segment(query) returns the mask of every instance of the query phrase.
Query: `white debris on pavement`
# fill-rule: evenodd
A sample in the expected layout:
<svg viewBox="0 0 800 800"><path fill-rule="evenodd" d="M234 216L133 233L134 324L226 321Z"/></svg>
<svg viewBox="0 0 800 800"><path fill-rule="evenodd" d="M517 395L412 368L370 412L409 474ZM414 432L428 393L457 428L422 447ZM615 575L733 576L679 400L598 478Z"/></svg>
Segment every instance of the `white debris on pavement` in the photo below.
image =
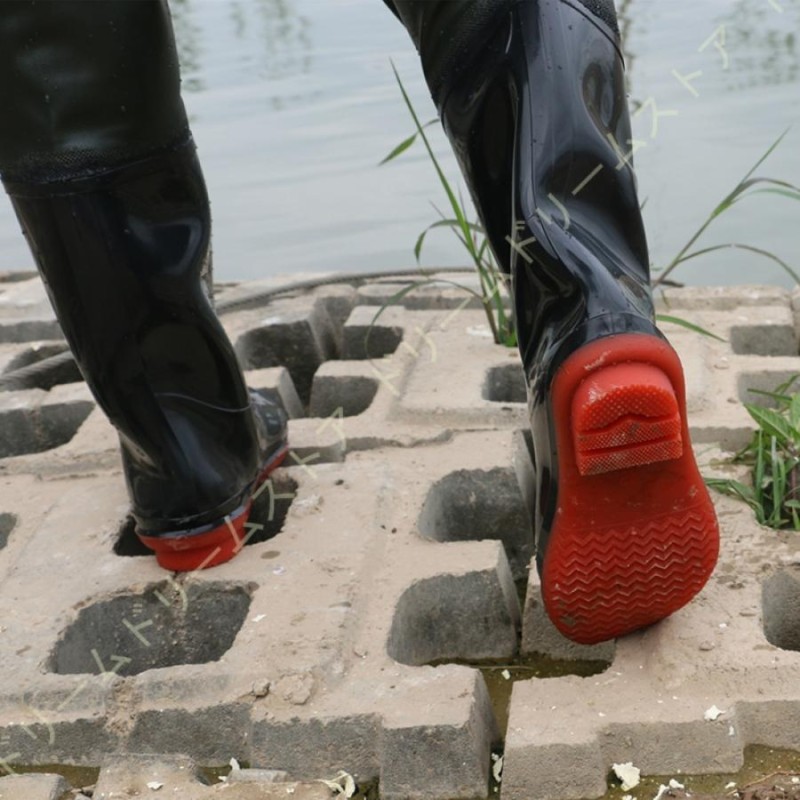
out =
<svg viewBox="0 0 800 800"><path fill-rule="evenodd" d="M640 784L641 771L630 762L613 764L612 768L616 776L621 781L621 787L623 791L629 791Z"/></svg>
<svg viewBox="0 0 800 800"><path fill-rule="evenodd" d="M720 709L715 705L713 705L705 711L704 716L704 720L709 721L713 721L717 720L717 719L726 712L724 710Z"/></svg>
<svg viewBox="0 0 800 800"><path fill-rule="evenodd" d="M319 780L326 786L339 797L349 800L356 792L356 786L353 776L344 771L340 771L333 780Z"/></svg>
<svg viewBox="0 0 800 800"><path fill-rule="evenodd" d="M502 780L502 773L504 760L504 756L499 756L495 754L492 754L493 765L492 768L492 773L495 781L499 784Z"/></svg>

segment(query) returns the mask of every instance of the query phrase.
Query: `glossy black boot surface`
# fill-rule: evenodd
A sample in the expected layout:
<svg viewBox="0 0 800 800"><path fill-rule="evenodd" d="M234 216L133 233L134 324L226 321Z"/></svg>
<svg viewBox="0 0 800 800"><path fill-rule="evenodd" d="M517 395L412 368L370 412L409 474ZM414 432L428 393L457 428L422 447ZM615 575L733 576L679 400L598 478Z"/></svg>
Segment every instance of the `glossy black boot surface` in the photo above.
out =
<svg viewBox="0 0 800 800"><path fill-rule="evenodd" d="M702 588L717 558L718 534L714 512L690 450L681 363L656 328L649 284L649 260L632 167L631 133L613 4L599 0L498 0L478 2L394 2L421 53L425 75L500 266L511 275L520 353L527 379L537 478L535 532L545 606L562 633L581 642L601 641L650 624L681 607Z"/></svg>
<svg viewBox="0 0 800 800"><path fill-rule="evenodd" d="M210 225L205 187L191 141L183 145L103 175L41 185L6 182L6 187L30 244L64 333L90 388L120 436L125 473L139 532L148 537L176 538L212 528L242 506L264 466L285 448L286 423L282 411L257 397L257 416L230 343L206 297L200 278L209 243Z"/></svg>
<svg viewBox="0 0 800 800"><path fill-rule="evenodd" d="M119 433L125 474L139 537L155 550L160 563L170 569L194 569L226 561L240 549L250 504L249 493L285 455L286 420L281 410L247 390L230 342L213 312L203 281L209 262L210 221L207 195L180 95L178 60L167 0L4 0L0 22L0 102L10 113L0 127L0 174L31 248L68 343L93 394Z"/></svg>

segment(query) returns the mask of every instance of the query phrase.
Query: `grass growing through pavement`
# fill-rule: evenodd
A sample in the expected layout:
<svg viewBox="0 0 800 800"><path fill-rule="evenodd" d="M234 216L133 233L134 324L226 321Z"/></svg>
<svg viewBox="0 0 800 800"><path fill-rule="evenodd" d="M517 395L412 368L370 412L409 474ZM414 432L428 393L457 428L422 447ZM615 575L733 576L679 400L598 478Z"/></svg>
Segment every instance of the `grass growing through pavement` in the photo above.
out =
<svg viewBox="0 0 800 800"><path fill-rule="evenodd" d="M800 530L800 391L790 392L800 378L798 374L772 392L750 391L768 397L776 407L770 408L744 403L745 407L757 426L751 442L734 457L733 462L748 465L751 471L752 485L733 479L706 478L707 485L725 494L740 498L752 508L759 523L778 529Z"/></svg>
<svg viewBox="0 0 800 800"><path fill-rule="evenodd" d="M400 143L384 158L381 164L390 162L406 151L419 139L423 143L447 198L450 212L445 213L433 205L440 219L429 226L418 236L414 249L415 259L419 265L424 244L428 233L435 229L444 228L452 230L467 252L479 278L480 294L461 284L454 284L480 299L495 342L513 348L517 343L513 321L506 309L508 291L505 276L497 266L480 220L471 221L462 196L455 191L445 175L435 155L425 129L439 121L435 119L423 124L420 120L394 64L391 65L407 108L415 126L415 132ZM403 288L387 302L387 306L399 301L406 294L421 286L440 281L432 279L423 279Z"/></svg>
<svg viewBox="0 0 800 800"><path fill-rule="evenodd" d="M419 234L414 247L414 256L419 265L427 234L437 229L451 229L465 249L479 276L480 294L460 284L454 284L480 299L495 342L510 347L517 344L513 320L506 310L508 287L504 273L498 267L479 219L471 220L463 197L454 190L435 155L426 130L439 122L436 118L423 124L393 63L392 68L405 104L414 123L415 131L397 145L380 163L385 164L401 156L419 140L424 146L448 201L449 214L434 206L439 218ZM788 130L777 138L731 191L722 199L675 256L665 267L654 270L660 274L651 281L654 288L664 284L677 267L693 259L726 249L741 249L777 264L800 285L800 274L773 252L744 243L728 243L697 249L695 245L717 218L743 200L765 194L800 201L800 188L788 182L768 177L755 177L755 173L786 137ZM401 289L380 308L375 319L389 306L399 301L407 294L422 286L443 281L425 277ZM672 323L705 335L714 336L686 319L669 315L659 314L656 321Z"/></svg>

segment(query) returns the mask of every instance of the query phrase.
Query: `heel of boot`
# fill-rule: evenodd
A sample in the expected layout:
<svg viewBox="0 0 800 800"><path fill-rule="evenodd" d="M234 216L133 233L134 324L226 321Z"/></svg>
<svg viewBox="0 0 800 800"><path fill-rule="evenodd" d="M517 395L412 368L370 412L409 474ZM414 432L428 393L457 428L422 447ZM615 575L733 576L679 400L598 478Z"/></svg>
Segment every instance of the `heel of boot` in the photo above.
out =
<svg viewBox="0 0 800 800"><path fill-rule="evenodd" d="M176 572L188 572L211 568L230 561L244 548L251 534L247 529L256 490L268 480L271 473L284 461L289 447L284 443L266 460L254 485L254 490L240 507L222 520L199 529L152 536L137 530L137 536L144 545L154 552L157 562L163 569Z"/></svg>
<svg viewBox="0 0 800 800"><path fill-rule="evenodd" d="M719 535L714 509L694 459L687 425L682 372L678 357L667 343L653 336L624 334L595 341L579 349L560 367L552 386L552 402L557 444L558 486L557 504L543 560L542 585L545 606L555 625L569 638L582 643L596 643L645 627L677 611L701 591L712 571L718 555Z"/></svg>
<svg viewBox="0 0 800 800"><path fill-rule="evenodd" d="M675 391L667 376L659 368L643 363L628 363L602 368L592 373L580 385L574 394L571 409L576 463L581 476L592 475L679 458L683 452L680 412Z"/></svg>

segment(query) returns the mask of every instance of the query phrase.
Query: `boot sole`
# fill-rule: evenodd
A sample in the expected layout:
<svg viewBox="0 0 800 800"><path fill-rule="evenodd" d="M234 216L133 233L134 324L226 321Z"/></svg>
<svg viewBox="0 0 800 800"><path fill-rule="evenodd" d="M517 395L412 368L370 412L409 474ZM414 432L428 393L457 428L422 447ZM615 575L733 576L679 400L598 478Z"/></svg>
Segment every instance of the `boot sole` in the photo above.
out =
<svg viewBox="0 0 800 800"><path fill-rule="evenodd" d="M558 500L542 568L542 596L550 618L565 637L588 645L617 637L662 620L688 603L705 585L716 563L719 549L719 531L714 508L695 461L688 431L683 373L678 357L668 343L649 335L623 334L594 341L572 354L556 373L551 392L558 461Z"/></svg>
<svg viewBox="0 0 800 800"><path fill-rule="evenodd" d="M166 570L176 572L188 572L211 568L231 560L242 550L251 535L247 530L247 525L253 505L253 497L258 489L267 481L270 475L284 461L289 450L288 445L284 445L269 458L255 482L253 490L242 506L210 529L206 526L198 533L189 532L181 536L147 536L143 534L137 534L141 542L154 551L158 564Z"/></svg>

